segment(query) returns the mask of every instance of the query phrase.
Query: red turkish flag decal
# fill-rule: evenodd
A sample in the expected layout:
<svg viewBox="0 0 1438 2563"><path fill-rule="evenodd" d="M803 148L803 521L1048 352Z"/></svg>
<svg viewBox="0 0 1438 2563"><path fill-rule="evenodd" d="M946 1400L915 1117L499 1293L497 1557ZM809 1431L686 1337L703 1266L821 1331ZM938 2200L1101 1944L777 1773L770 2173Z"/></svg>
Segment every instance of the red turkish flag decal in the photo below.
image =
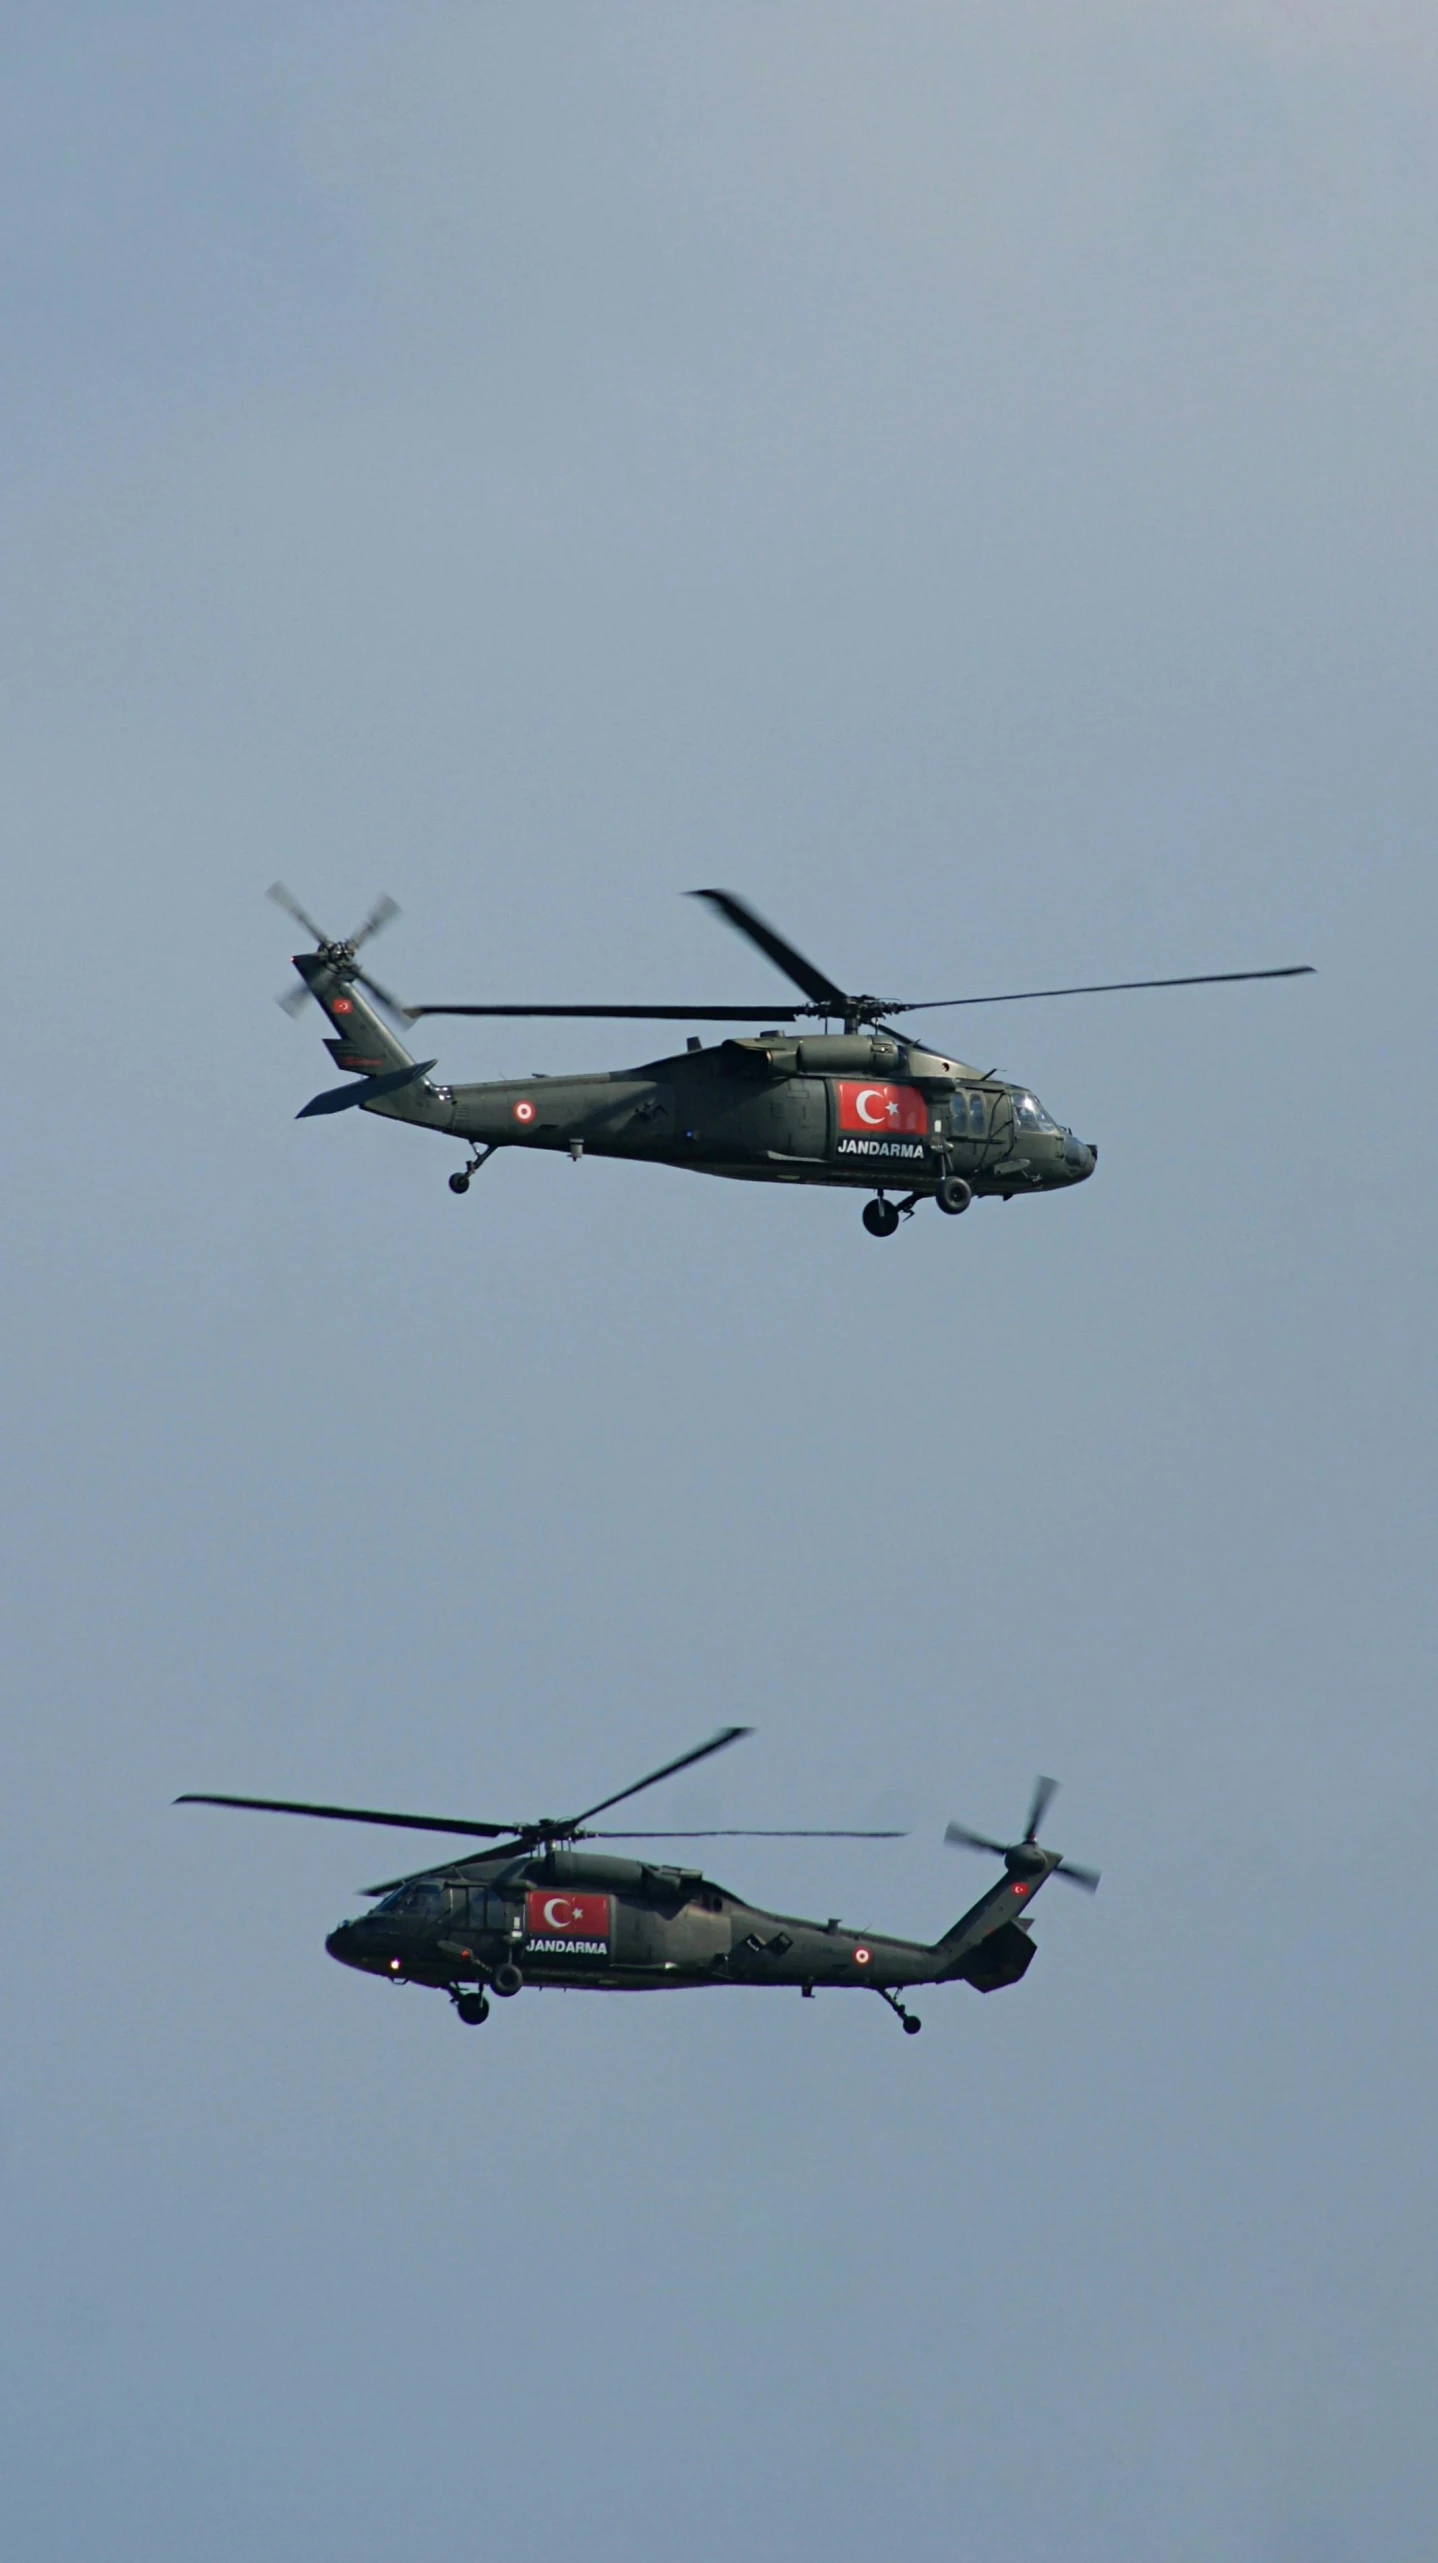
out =
<svg viewBox="0 0 1438 2563"><path fill-rule="evenodd" d="M924 1096L912 1086L877 1082L838 1081L839 1126L842 1131L911 1136L927 1134L928 1110Z"/></svg>
<svg viewBox="0 0 1438 2563"><path fill-rule="evenodd" d="M597 1940L608 1944L611 1902L607 1894L574 1894L567 1891L529 1890L526 1897L526 1933L530 1939Z"/></svg>

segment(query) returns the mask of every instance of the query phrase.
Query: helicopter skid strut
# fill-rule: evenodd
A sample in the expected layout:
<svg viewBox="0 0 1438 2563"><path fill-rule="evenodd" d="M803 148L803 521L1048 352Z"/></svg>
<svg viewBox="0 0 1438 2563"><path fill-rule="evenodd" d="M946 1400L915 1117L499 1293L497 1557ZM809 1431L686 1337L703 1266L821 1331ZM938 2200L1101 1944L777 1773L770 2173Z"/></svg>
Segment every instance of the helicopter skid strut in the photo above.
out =
<svg viewBox="0 0 1438 2563"><path fill-rule="evenodd" d="M912 2035L920 2033L923 2024L919 2018L908 2011L892 1991L880 1985L870 1987L893 2011L902 2024L906 2034Z"/></svg>
<svg viewBox="0 0 1438 2563"><path fill-rule="evenodd" d="M448 1179L449 1189L458 1196L467 1192L472 1178L488 1161L495 1152L495 1142L485 1146L475 1142L473 1152L463 1168L452 1174Z"/></svg>

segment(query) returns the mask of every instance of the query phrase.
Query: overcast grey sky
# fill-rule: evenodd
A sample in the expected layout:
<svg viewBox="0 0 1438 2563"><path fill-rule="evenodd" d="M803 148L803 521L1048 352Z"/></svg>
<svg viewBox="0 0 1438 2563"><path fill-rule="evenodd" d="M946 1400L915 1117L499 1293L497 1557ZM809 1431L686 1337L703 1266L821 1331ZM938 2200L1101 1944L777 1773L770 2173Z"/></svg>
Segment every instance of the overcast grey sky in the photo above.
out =
<svg viewBox="0 0 1438 2563"><path fill-rule="evenodd" d="M1433 2547L1435 2346L1431 1614L1434 441L1438 44L1431 7L1222 0L944 6L819 0L180 6L10 8L3 138L3 748L8 834L7 1687L4 1764L4 2542L28 2563L320 2563L434 2549L842 2563L1053 2544L1073 2563L1426 2563ZM278 871L339 931L384 887L401 901L380 974L416 997L777 999L775 975L678 894L712 880L749 894L838 978L924 992L1314 961L1316 980L967 1014L947 1037L1035 1088L1102 1153L1082 1192L865 1238L851 1199L503 1159L457 1204L450 1148L400 1128L292 1120L330 1071L315 1031L276 1012L290 938L262 891ZM169 1806L183 1788L512 1813L597 1794L733 1718L756 1738L651 1802L653 1822L913 1825L894 1845L729 1845L720 1876L777 1904L932 1937L985 1883L941 1827L1016 1823L1036 1769L1062 1775L1052 1838L1105 1871L1098 1899L1044 1898L1034 1970L1012 1994L930 1993L918 2041L861 1999L513 2003L482 2032L332 1966L322 1936L387 1864L368 1835ZM439 1026L449 1076L627 1062L641 1028Z"/></svg>

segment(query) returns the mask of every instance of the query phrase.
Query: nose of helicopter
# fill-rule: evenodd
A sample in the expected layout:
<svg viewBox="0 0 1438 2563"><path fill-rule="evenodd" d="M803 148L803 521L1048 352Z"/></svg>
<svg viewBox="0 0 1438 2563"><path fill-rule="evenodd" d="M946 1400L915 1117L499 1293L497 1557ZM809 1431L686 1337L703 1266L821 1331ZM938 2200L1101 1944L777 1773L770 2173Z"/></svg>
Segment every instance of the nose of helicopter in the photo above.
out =
<svg viewBox="0 0 1438 2563"><path fill-rule="evenodd" d="M340 1963L359 1968L366 1968L369 1961L363 1945L366 1936L363 1925L352 1922L343 1922L330 1932L325 1941L326 1952Z"/></svg>
<svg viewBox="0 0 1438 2563"><path fill-rule="evenodd" d="M325 1942L327 1953L339 1962L362 1972L377 1974L387 1978L401 1976L404 1961L396 1954L393 1935L370 1914L338 1924L328 1935Z"/></svg>
<svg viewBox="0 0 1438 2563"><path fill-rule="evenodd" d="M1066 1141L1064 1153L1065 1171L1070 1182L1080 1182L1088 1179L1095 1171L1098 1155L1097 1144L1082 1142L1071 1136Z"/></svg>

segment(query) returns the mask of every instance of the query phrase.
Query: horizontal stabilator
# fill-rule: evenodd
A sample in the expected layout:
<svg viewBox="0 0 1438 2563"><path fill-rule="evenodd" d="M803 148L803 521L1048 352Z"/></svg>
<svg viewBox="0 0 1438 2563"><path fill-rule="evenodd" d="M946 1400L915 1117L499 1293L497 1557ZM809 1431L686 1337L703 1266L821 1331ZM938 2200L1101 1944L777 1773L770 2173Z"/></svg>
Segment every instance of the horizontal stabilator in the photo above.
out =
<svg viewBox="0 0 1438 2563"><path fill-rule="evenodd" d="M415 1063L380 1076L368 1076L341 1087L324 1091L309 1102L296 1117L303 1118L336 1113L397 1092L428 1073L437 1063L432 1060Z"/></svg>

